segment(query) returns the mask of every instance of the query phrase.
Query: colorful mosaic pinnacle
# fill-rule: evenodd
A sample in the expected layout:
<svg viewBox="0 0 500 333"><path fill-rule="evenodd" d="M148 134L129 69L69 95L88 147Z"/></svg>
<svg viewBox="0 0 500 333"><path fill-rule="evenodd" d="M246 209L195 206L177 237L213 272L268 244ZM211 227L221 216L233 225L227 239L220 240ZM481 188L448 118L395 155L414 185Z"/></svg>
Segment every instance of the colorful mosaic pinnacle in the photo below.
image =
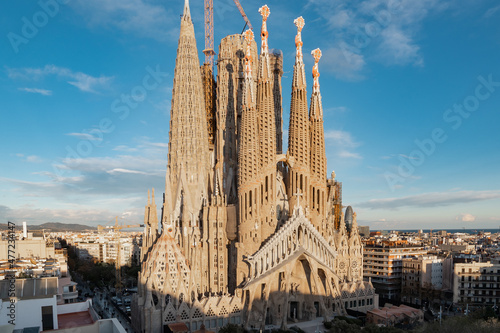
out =
<svg viewBox="0 0 500 333"><path fill-rule="evenodd" d="M267 23L267 19L270 15L270 11L269 6L265 5L260 8L259 7L259 12L261 15L263 19L261 31L261 54L267 53L268 51L268 38Z"/></svg>
<svg viewBox="0 0 500 333"><path fill-rule="evenodd" d="M313 86L313 93L319 93L319 87L320 89L319 81L319 77L320 75L318 67L318 63L322 55L321 50L318 48L314 50L310 53L313 55L315 62L312 71L314 81Z"/></svg>
<svg viewBox="0 0 500 333"><path fill-rule="evenodd" d="M294 24L296 25L297 29L297 34L295 38L296 52L296 56L300 62L303 58L302 49L303 44L301 36L301 32L305 24L305 22L302 16L300 16L294 20Z"/></svg>
<svg viewBox="0 0 500 333"><path fill-rule="evenodd" d="M249 29L245 31L244 36L245 41L247 45L246 44L245 61L245 72L247 76L251 76L252 72L252 60L251 49L251 45L254 40L254 34L252 30Z"/></svg>

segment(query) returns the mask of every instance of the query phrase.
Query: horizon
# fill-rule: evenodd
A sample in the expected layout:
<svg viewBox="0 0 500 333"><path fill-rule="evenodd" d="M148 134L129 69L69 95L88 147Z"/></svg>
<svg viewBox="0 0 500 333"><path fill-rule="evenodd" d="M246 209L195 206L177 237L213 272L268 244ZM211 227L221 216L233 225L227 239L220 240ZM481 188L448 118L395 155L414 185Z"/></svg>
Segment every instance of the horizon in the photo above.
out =
<svg viewBox="0 0 500 333"><path fill-rule="evenodd" d="M271 11L268 21L269 47L283 51L283 148L287 147L292 72L295 52L293 19L301 15L306 20L302 35L309 96L312 90L310 51L318 47L324 52L319 67L323 104L328 176L334 169L343 186L343 204L352 206L358 217L358 224L383 231L402 227L407 230L439 228L496 229L500 223L500 215L496 207L500 201L500 131L500 68L497 57L500 52L500 5L494 0L458 4L450 0L397 1L383 0L337 1L317 0L281 2L276 0L242 4L256 32L260 30L261 18L256 9L267 3ZM157 188L156 203L159 208L164 189L168 149L170 103L177 45L183 1L143 0L108 0L104 6L98 0L52 1L22 1L0 5L6 15L0 24L3 34L0 43L3 65L0 75L1 112L4 118L0 126L2 163L0 167L0 220L33 223L51 220L95 226L106 223L118 215L125 224L142 222L149 188ZM239 34L245 23L232 0L214 0L214 45L217 53L220 39L229 34ZM194 1L190 6L196 35L200 64L204 61L203 3Z"/></svg>
<svg viewBox="0 0 500 333"><path fill-rule="evenodd" d="M370 226L370 232L375 231L403 231L401 232L408 231L417 231L421 230L424 232L427 230L432 230L433 232L437 231L460 230L473 231L496 230L500 231L500 224L497 228L491 227L484 228L480 227L470 228L462 227L446 228L442 228L438 227L430 229L431 228L397 229L372 229ZM39 226L46 223L55 223L73 225L78 225L95 228L97 227L95 226L79 223L68 223L64 222L48 221L50 222L45 222L30 224L27 223L28 230L29 232L29 226L31 225L35 226ZM135 228L129 228L126 230L120 230L120 232L138 232L133 229L140 229L144 227L137 227ZM22 227L22 223L26 221L21 221L20 224L15 224L15 227ZM367 225L358 225L358 227L364 227Z"/></svg>

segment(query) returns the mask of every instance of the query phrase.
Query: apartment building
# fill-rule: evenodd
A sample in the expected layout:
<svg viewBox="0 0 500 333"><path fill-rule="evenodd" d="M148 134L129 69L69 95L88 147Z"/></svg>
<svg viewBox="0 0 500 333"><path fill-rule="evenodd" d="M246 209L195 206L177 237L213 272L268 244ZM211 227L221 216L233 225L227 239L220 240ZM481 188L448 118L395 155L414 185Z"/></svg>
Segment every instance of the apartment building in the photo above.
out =
<svg viewBox="0 0 500 333"><path fill-rule="evenodd" d="M439 258L435 256L422 255L417 257L405 258L402 261L402 292L401 297L402 301L418 305L422 305L422 298L428 298L439 297L440 291L451 289L452 281L451 274L446 273L451 270L452 264L452 258Z"/></svg>
<svg viewBox="0 0 500 333"><path fill-rule="evenodd" d="M364 246L363 255L363 275L365 280L370 280L375 288L381 299L399 300L401 295L401 291L403 264L402 259L423 255L427 253L422 246L409 246L406 244L398 242L389 242L391 243L375 244L368 243Z"/></svg>
<svg viewBox="0 0 500 333"><path fill-rule="evenodd" d="M454 272L453 302L458 303L473 305L495 305L500 304L500 260L497 258L487 262L455 263Z"/></svg>

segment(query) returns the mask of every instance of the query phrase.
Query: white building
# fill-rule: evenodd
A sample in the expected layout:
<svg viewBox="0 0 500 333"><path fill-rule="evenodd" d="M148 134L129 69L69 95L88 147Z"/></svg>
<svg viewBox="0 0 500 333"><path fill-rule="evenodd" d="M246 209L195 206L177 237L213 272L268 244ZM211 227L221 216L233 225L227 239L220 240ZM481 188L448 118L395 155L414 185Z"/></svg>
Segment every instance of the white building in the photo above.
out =
<svg viewBox="0 0 500 333"><path fill-rule="evenodd" d="M500 304L500 263L498 259L488 262L456 263L454 269L453 302L474 305L495 305Z"/></svg>
<svg viewBox="0 0 500 333"><path fill-rule="evenodd" d="M91 300L75 303L57 305L58 285L58 278L54 277L36 279L21 279L0 281L0 332L6 332L10 333L16 330L22 330L30 328L30 332L37 332L49 330L60 333L72 333L76 331L82 333L127 333L116 318L101 320L93 309Z"/></svg>
<svg viewBox="0 0 500 333"><path fill-rule="evenodd" d="M446 273L446 269L451 269L451 258L439 258L436 256L422 255L409 258L405 258L401 261L403 266L402 273L402 299L403 301L415 304L421 304L422 300L422 293L433 291L440 291L445 289L449 289L451 285L451 281L447 281L451 275Z"/></svg>

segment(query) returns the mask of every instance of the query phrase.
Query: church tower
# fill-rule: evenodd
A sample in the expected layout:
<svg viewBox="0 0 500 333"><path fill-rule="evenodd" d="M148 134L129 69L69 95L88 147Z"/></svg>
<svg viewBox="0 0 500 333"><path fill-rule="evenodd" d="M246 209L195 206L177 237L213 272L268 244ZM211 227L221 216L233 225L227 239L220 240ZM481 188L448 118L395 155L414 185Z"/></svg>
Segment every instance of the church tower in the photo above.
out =
<svg viewBox="0 0 500 333"><path fill-rule="evenodd" d="M301 16L293 21L297 27L297 34L295 38L296 52L292 84L292 91L290 113L288 153L293 162L289 172L288 181L288 198L290 198L290 216L297 201L297 195L303 196L304 202L309 203L309 190L308 186L309 182L310 139L308 115L305 70L303 61L301 32L305 24L304 19Z"/></svg>
<svg viewBox="0 0 500 333"><path fill-rule="evenodd" d="M326 209L327 189L326 185L327 181L326 170L327 163L326 158L323 119L323 112L320 89L319 80L320 72L319 74L318 63L321 57L321 52L319 48L312 51L315 62L313 68L313 89L310 106L310 116L311 148L310 148L311 192L309 198L309 206L311 214L311 221L319 230L324 236L327 228L326 223L326 217L327 213Z"/></svg>
<svg viewBox="0 0 500 333"><path fill-rule="evenodd" d="M206 202L209 177L209 146L207 123L204 98L202 80L194 30L189 7L189 1L185 0L184 11L181 21L180 35L177 52L171 105L168 159L166 178L166 186L162 219L163 227L172 226L175 231L175 237L178 241L185 255L190 247L200 236L200 228L199 221L203 204Z"/></svg>
<svg viewBox="0 0 500 333"><path fill-rule="evenodd" d="M261 50L257 80L257 108L259 119L259 132L260 166L260 188L256 194L257 203L260 207L259 217L260 221L260 227L258 231L259 242L265 241L276 229L276 138L276 132L273 87L273 72L271 68L271 58L269 54L268 40L267 21L270 13L269 6L265 5L258 10L263 17L261 32Z"/></svg>
<svg viewBox="0 0 500 333"><path fill-rule="evenodd" d="M254 38L253 32L250 30L245 31L245 40L247 44L245 56L243 99L243 105L239 151L239 171L238 176L239 214L238 229L239 241L237 245L238 256L237 281L237 285L246 279L248 270L246 263L243 262L243 257L254 253L260 247L260 235L257 205L258 174L260 170L259 155L259 148L258 117L256 108L252 70L251 44Z"/></svg>
<svg viewBox="0 0 500 333"><path fill-rule="evenodd" d="M154 189L153 187L152 192L152 197L150 201L150 193L148 189L148 201L145 207L144 221L145 231L144 239L143 239L141 251L141 263L145 256L149 251L159 236L158 225L157 206L156 208Z"/></svg>

